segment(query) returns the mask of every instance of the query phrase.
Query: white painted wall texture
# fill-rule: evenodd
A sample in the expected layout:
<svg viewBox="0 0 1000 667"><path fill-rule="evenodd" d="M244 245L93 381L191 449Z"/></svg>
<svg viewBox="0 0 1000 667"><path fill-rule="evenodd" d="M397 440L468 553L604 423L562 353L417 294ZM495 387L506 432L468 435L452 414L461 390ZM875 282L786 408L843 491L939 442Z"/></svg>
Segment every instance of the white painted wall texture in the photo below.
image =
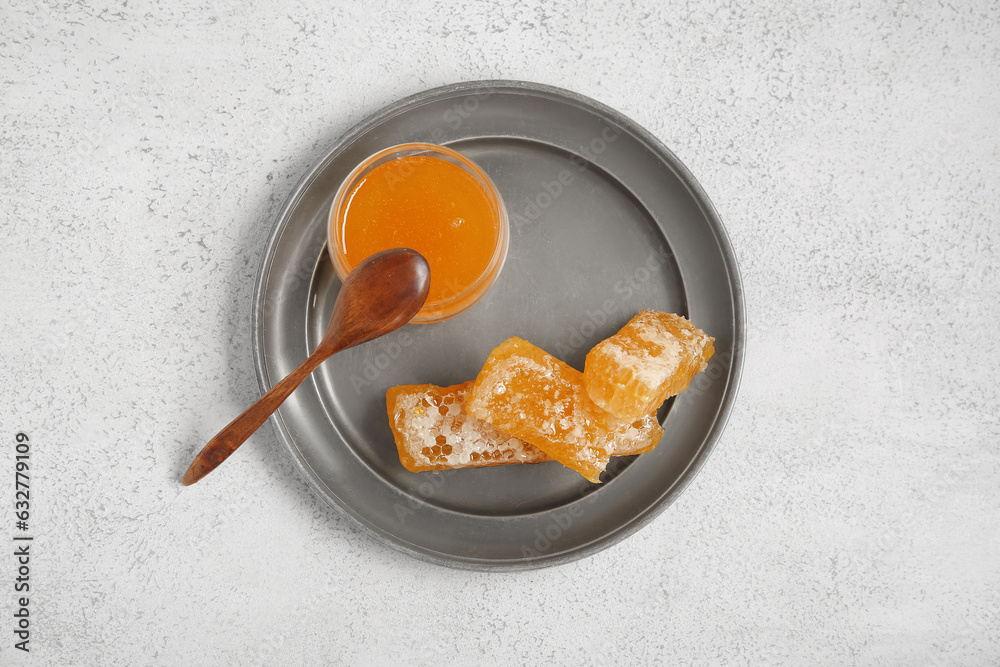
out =
<svg viewBox="0 0 1000 667"><path fill-rule="evenodd" d="M14 649L15 558L0 556L0 664L44 665L408 664L993 665L1000 663L1000 376L998 248L1000 204L1000 11L994 2L780 2L340 3L211 1L86 3L16 0L0 9L0 466L0 553L13 553L14 435L25 430L32 442L31 654ZM439 84L486 78L524 79L568 88L614 106L652 131L688 165L717 205L738 253L746 290L750 344L738 406L716 451L680 500L640 533L593 558L521 575L453 571L413 560L376 542L329 508L302 482L268 426L206 483L183 490L177 479L205 440L257 397L250 347L252 286L272 222L294 183L341 133L388 102Z"/></svg>

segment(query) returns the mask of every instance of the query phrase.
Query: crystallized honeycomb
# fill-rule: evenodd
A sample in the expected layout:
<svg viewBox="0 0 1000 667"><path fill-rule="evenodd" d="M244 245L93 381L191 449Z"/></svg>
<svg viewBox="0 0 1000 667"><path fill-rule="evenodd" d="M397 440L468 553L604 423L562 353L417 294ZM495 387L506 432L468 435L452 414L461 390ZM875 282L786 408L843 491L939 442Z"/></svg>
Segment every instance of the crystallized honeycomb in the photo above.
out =
<svg viewBox="0 0 1000 667"><path fill-rule="evenodd" d="M637 455L649 452L658 444L663 435L663 430L658 421L656 413L654 412L631 422L618 420L619 425L615 429L613 433L614 442L611 454L615 456L624 456Z"/></svg>
<svg viewBox="0 0 1000 667"><path fill-rule="evenodd" d="M619 420L595 404L588 396L584 387L583 374L523 339L512 337L492 351L465 402L468 414L537 447L554 459L575 470L592 482L597 482L611 455L641 453L653 448L662 437L662 429L653 414L634 420Z"/></svg>
<svg viewBox="0 0 1000 667"><path fill-rule="evenodd" d="M535 463L552 459L533 446L501 432L494 427L469 416L464 409L467 394L473 385L472 381L449 387L439 387L432 385L404 385L391 388L387 393L387 411L402 465L411 472L520 463Z"/></svg>
<svg viewBox="0 0 1000 667"><path fill-rule="evenodd" d="M584 380L587 392L596 404L621 419L632 420L656 410L665 399L683 391L697 373L703 370L714 353L714 338L708 336L683 317L674 314L644 310L631 319L619 332L595 346L586 357Z"/></svg>

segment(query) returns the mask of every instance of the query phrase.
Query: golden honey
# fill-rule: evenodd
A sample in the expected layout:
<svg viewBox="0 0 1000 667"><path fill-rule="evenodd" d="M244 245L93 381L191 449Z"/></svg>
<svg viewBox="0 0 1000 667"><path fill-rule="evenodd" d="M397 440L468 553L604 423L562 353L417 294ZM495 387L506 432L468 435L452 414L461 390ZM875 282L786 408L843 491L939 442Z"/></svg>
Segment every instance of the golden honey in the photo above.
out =
<svg viewBox="0 0 1000 667"><path fill-rule="evenodd" d="M411 472L520 463L534 463L551 460L548 456L533 446L500 431L493 426L469 416L465 409L467 394L473 385L472 381L448 387L439 387L432 385L404 385L393 387L387 391L387 411L402 466Z"/></svg>
<svg viewBox="0 0 1000 667"><path fill-rule="evenodd" d="M662 429L652 413L635 420L619 420L593 402L584 388L583 374L525 340L513 336L492 351L470 392L465 407L469 415L533 445L556 460L575 470L592 482L598 482L612 454L641 453L652 449L662 437Z"/></svg>
<svg viewBox="0 0 1000 667"><path fill-rule="evenodd" d="M505 207L490 179L477 165L452 149L424 144L406 144L381 151L361 164L345 182L331 207L329 236L330 254L339 275L344 278L351 269L369 256L386 249L404 247L420 252L429 263L431 280L427 302L413 321L426 322L446 319L469 307L485 294L500 272L506 255L509 231Z"/></svg>
<svg viewBox="0 0 1000 667"><path fill-rule="evenodd" d="M683 391L697 373L705 369L714 352L714 340L683 317L675 314L645 310L633 317L618 333L596 345L586 356L584 381L587 393L594 402L605 410L624 420L636 419L658 409L664 400Z"/></svg>

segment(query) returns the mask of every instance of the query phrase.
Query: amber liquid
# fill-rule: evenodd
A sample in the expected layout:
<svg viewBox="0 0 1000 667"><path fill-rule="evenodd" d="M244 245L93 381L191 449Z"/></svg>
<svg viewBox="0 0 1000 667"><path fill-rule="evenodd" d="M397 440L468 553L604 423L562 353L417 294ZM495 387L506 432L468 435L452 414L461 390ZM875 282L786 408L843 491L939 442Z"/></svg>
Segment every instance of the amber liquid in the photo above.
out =
<svg viewBox="0 0 1000 667"><path fill-rule="evenodd" d="M497 212L486 190L475 177L460 166L436 157L415 155L394 159L376 167L354 188L338 221L340 250L351 268L373 254L389 248L406 247L420 252L427 260L431 270L431 283L427 304L438 303L459 295L486 273L496 250L500 232Z"/></svg>

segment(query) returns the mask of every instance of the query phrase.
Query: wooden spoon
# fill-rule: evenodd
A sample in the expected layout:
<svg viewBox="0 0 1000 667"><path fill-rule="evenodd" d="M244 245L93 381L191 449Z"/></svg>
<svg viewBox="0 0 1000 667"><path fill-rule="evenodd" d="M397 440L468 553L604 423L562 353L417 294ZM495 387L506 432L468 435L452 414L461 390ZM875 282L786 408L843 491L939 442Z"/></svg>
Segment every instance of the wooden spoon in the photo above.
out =
<svg viewBox="0 0 1000 667"><path fill-rule="evenodd" d="M398 248L380 252L363 261L349 273L340 290L326 334L314 352L294 371L275 385L255 403L210 440L194 460L181 481L186 486L194 484L217 467L255 432L313 370L335 353L385 335L399 328L411 320L423 305L427 297L430 283L430 270L425 258L414 250Z"/></svg>

